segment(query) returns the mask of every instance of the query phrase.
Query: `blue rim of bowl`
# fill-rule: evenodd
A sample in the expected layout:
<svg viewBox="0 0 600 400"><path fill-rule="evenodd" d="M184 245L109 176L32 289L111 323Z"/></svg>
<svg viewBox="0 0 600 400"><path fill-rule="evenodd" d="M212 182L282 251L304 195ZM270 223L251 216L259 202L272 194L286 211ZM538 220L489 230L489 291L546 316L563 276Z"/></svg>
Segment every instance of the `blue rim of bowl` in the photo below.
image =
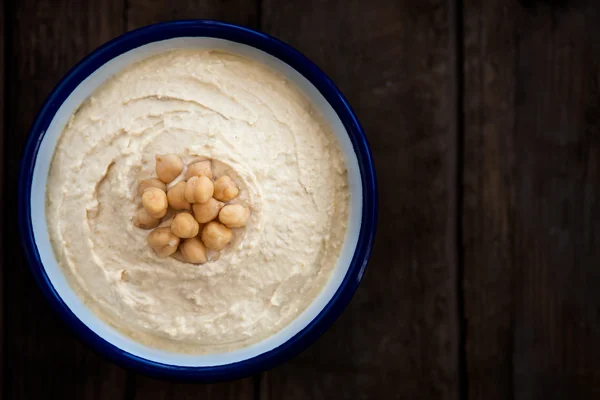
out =
<svg viewBox="0 0 600 400"><path fill-rule="evenodd" d="M18 204L19 232L31 270L37 283L52 306L80 339L94 350L120 365L138 372L165 379L182 381L209 382L242 378L273 367L291 358L309 346L332 324L349 302L360 282L372 250L377 218L377 185L373 162L367 139L359 122L345 98L329 78L314 64L299 52L281 41L263 33L248 28L221 22L206 20L184 20L154 24L124 34L101 46L81 61L61 80L48 97L31 128L21 161L18 185ZM92 73L107 62L123 53L149 43L178 37L211 37L224 39L258 48L288 64L312 83L332 106L346 129L357 156L362 181L363 211L357 246L347 273L333 297L315 318L302 330L278 347L249 359L225 365L196 367L170 365L145 359L122 350L99 336L78 319L55 290L42 264L33 233L30 204L33 173L40 144L56 112L75 88Z"/></svg>

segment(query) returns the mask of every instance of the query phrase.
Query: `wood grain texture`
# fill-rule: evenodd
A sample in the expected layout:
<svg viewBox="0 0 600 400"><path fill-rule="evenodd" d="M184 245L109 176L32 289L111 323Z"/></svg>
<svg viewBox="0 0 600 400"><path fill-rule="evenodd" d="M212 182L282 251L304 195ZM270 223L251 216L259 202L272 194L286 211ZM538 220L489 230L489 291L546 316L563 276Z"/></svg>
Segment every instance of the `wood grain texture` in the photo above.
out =
<svg viewBox="0 0 600 400"><path fill-rule="evenodd" d="M135 382L135 400L169 400L173 399L182 400L204 399L227 400L259 400L254 398L255 388L253 379L246 379L237 381L215 384L200 385L198 384L175 384L161 381L137 375Z"/></svg>
<svg viewBox="0 0 600 400"><path fill-rule="evenodd" d="M215 19L256 28L258 23L259 9L258 0L143 0L127 0L126 20L128 29L134 29L146 25L158 22L165 21L183 19Z"/></svg>
<svg viewBox="0 0 600 400"><path fill-rule="evenodd" d="M466 0L465 5L465 146L464 199L465 305L468 322L467 347L470 399L527 399L598 398L600 394L598 367L600 363L600 293L600 184L600 43L598 33L600 18L596 1L551 2Z"/></svg>
<svg viewBox="0 0 600 400"><path fill-rule="evenodd" d="M376 162L380 191L380 218L374 253L363 281L349 307L327 333L299 357L265 374L261 386L261 399L400 399L458 398L456 318L454 306L455 286L449 268L449 256L445 248L450 191L446 170L448 166L449 128L453 120L449 100L449 11L447 1L351 1L317 0L298 2L263 0L262 29L288 42L313 60L337 83L355 109L368 135Z"/></svg>
<svg viewBox="0 0 600 400"><path fill-rule="evenodd" d="M5 126L7 134L4 138L7 150L5 154L6 189L2 193L15 193L20 154L30 125L46 96L62 76L81 58L99 45L123 32L122 16L123 6L122 0L99 0L92 3L60 0L29 0L20 2L6 1L3 14L6 26L6 67L7 81ZM15 399L54 398L68 398L89 399L122 397L126 372L96 355L76 340L47 304L33 280L21 250L18 246L11 245L3 255L4 280L11 283L4 286L5 322L5 362L3 391L6 398ZM16 219L16 196L4 196L5 209L14 210L5 214L3 231L15 235Z"/></svg>
<svg viewBox="0 0 600 400"><path fill-rule="evenodd" d="M515 42L514 2L475 0L466 0L464 4L464 113L465 117L464 144L463 203L464 304L467 322L466 339L469 399L511 399L513 394L512 371L514 301L513 296L513 261L510 213L514 201L509 185L512 173L515 93Z"/></svg>
<svg viewBox="0 0 600 400"><path fill-rule="evenodd" d="M176 19L215 19L244 25L256 28L258 21L258 5L257 0L230 0L226 1L214 0L203 1L197 0L127 0L126 21L128 30L157 22ZM255 391L255 380L252 378L226 383L206 385L180 384L165 382L140 375L137 375L131 385L131 394L136 399L144 400L163 399L231 399L248 400L253 399Z"/></svg>
<svg viewBox="0 0 600 400"><path fill-rule="evenodd" d="M380 187L380 224L373 257L361 287L346 312L323 337L297 358L258 377L214 385L172 384L125 372L78 343L45 302L29 274L21 249L4 246L2 299L4 305L2 394L5 398L246 399L422 399L459 397L456 292L448 236L454 232L448 210L457 189L448 177L455 109L450 94L453 80L450 5L461 3L451 0L402 1L316 0L282 2L274 0L99 0L91 3L72 0L0 1L0 76L8 76L0 81L0 149L3 144L2 193L15 193L19 157L31 121L54 84L84 55L121 32L159 21L184 18L219 19L259 28L292 44L323 68L347 96L365 127L376 161ZM464 141L462 217L468 399L587 399L600 397L600 163L600 12L595 1L463 0ZM2 234L14 232L17 222L13 212L4 214ZM2 210L16 210L15 196L5 196Z"/></svg>

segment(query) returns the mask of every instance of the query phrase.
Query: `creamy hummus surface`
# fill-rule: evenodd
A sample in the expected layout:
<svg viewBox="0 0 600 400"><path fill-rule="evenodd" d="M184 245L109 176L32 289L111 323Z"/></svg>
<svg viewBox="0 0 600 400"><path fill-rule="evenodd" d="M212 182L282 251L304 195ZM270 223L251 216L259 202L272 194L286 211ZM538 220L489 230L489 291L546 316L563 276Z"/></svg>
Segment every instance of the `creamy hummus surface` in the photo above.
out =
<svg viewBox="0 0 600 400"><path fill-rule="evenodd" d="M214 50L176 50L154 56L127 68L106 82L76 110L64 130L54 153L47 186L47 222L54 251L71 285L88 307L111 325L144 344L166 350L193 353L212 353L238 349L271 336L296 318L320 293L335 267L345 236L350 198L344 157L334 136L312 104L290 81L259 63L232 54ZM146 243L148 232L133 226L132 219L141 204L136 188L139 180L153 176L156 154L177 153L187 163L211 158L215 176L229 174L240 188L240 195L233 202L249 207L252 213L246 227L234 230L233 242L205 265L194 265L170 258L159 259Z"/></svg>

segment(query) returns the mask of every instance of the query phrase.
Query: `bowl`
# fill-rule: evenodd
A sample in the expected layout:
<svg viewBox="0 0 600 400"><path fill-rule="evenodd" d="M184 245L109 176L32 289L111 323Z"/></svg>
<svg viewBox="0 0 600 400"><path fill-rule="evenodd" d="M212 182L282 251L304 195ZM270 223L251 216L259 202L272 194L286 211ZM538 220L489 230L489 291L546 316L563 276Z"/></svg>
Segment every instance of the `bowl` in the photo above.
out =
<svg viewBox="0 0 600 400"><path fill-rule="evenodd" d="M183 381L208 382L241 378L275 366L302 351L329 327L349 302L362 277L370 255L374 238L377 213L377 195L375 171L366 137L355 115L345 99L329 78L316 66L300 53L277 39L247 28L215 21L189 20L155 24L125 34L100 47L75 66L52 91L32 125L21 162L18 186L20 236L35 280L52 306L80 339L97 352L116 363L141 373L160 378ZM147 347L122 334L101 320L86 307L69 285L55 258L48 235L45 212L46 183L53 153L59 137L72 112L101 84L124 67L147 57L174 48L216 48L240 54L269 66L297 85L311 100L329 123L342 148L347 166L351 196L348 226L341 254L330 278L320 294L298 317L276 334L256 344L226 353L199 355L180 354Z"/></svg>

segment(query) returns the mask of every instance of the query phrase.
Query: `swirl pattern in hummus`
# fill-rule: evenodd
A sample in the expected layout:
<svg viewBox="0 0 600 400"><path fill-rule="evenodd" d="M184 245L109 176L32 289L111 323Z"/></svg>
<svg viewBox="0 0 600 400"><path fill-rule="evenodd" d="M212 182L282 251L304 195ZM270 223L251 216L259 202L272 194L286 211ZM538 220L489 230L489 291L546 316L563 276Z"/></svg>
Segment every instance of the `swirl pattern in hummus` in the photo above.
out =
<svg viewBox="0 0 600 400"><path fill-rule="evenodd" d="M47 190L47 217L50 236L57 258L75 291L98 316L142 343L166 350L197 353L221 352L243 347L271 336L296 318L321 291L336 263L344 240L348 215L349 194L344 157L333 134L305 96L290 82L261 64L235 55L214 50L176 50L155 56L130 66L105 83L74 113L59 140L50 169ZM215 175L229 174L242 189L237 202L251 207L252 215L245 229L236 229L234 242L222 251L219 259L203 265L186 264L173 258L159 259L145 242L148 232L134 227L130 220L140 206L136 183L153 175L155 154L179 153L187 164L195 159L212 158Z"/></svg>

